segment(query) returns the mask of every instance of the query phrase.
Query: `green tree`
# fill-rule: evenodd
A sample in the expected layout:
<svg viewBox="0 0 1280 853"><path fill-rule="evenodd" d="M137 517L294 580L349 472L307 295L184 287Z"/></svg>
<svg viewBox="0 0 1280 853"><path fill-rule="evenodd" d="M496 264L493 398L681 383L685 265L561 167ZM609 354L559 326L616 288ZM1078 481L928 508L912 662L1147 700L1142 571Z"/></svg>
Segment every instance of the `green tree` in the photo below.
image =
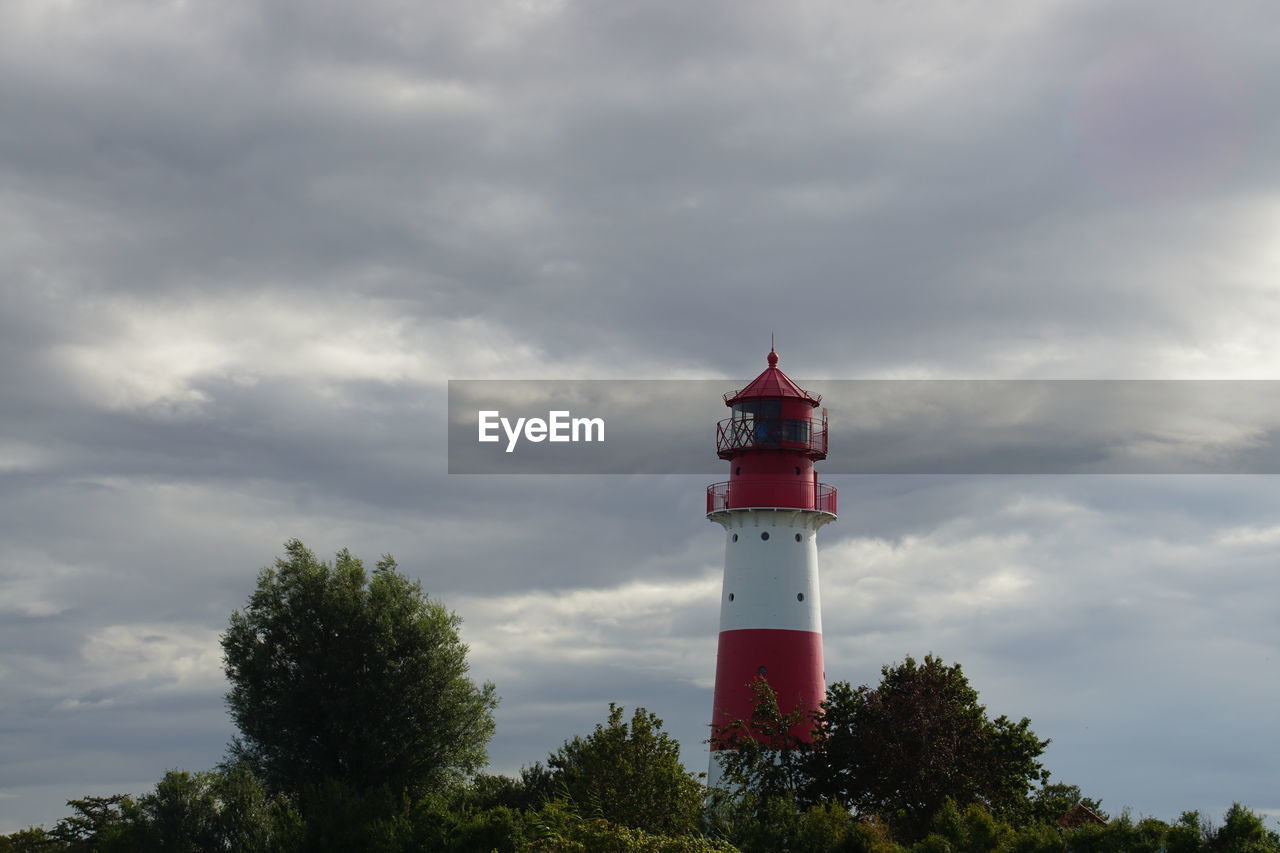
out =
<svg viewBox="0 0 1280 853"><path fill-rule="evenodd" d="M763 675L750 684L755 698L750 721L736 720L714 733L710 743L715 751L725 789L712 793L716 800L747 798L761 808L778 799L792 800L801 806L814 804L811 796L813 761L822 761L821 757L813 755L810 743L796 735L796 731L814 727L812 715L799 707L785 712L780 708L776 693Z"/></svg>
<svg viewBox="0 0 1280 853"><path fill-rule="evenodd" d="M148 833L155 849L167 851L199 851L214 848L219 839L218 824L219 809L210 789L212 774L169 770L157 784L152 792L143 796L140 803L147 818Z"/></svg>
<svg viewBox="0 0 1280 853"><path fill-rule="evenodd" d="M1052 824L1065 815L1077 804L1082 804L1104 820L1109 816L1101 809L1101 801L1084 796L1079 786L1062 783L1046 783L1030 796L1030 810L1028 816L1033 819Z"/></svg>
<svg viewBox="0 0 1280 853"><path fill-rule="evenodd" d="M1167 853L1198 853L1204 848L1203 829L1201 816L1198 811L1185 811L1180 815L1179 820L1168 829L1165 840Z"/></svg>
<svg viewBox="0 0 1280 853"><path fill-rule="evenodd" d="M629 723L624 720L624 708L611 702L608 720L585 738L574 736L547 759L555 786L566 794L570 803L584 816L602 818L612 823L661 835L677 835L694 831L700 820L705 789L680 763L678 742L662 731L662 720L642 707L635 710Z"/></svg>
<svg viewBox="0 0 1280 853"><path fill-rule="evenodd" d="M405 796L388 787L354 786L340 779L325 777L304 786L299 798L300 810L305 817L303 832L304 841L297 849L309 851L360 851L364 853L397 853L410 849L412 830L409 803Z"/></svg>
<svg viewBox="0 0 1280 853"><path fill-rule="evenodd" d="M812 795L812 762L821 760L807 741L796 733L814 727L814 713L798 706L783 712L775 692L763 676L752 681L754 700L751 720L736 720L713 732L711 742L720 765L722 787L712 791L707 816L713 832L746 853L864 853L900 853L900 848L892 843L881 823L856 820L847 809L837 803L816 801Z"/></svg>
<svg viewBox="0 0 1280 853"><path fill-rule="evenodd" d="M1135 823L1127 811L1103 825L1088 823L1064 832L1064 838L1071 853L1164 853L1169 849L1167 841L1169 827L1161 821L1151 818L1145 818Z"/></svg>
<svg viewBox="0 0 1280 853"><path fill-rule="evenodd" d="M1233 803L1224 817L1224 824L1210 835L1207 841L1209 850L1224 853L1269 853L1280 850L1280 836L1266 828L1261 817L1249 809L1239 803Z"/></svg>
<svg viewBox="0 0 1280 853"><path fill-rule="evenodd" d="M467 795L427 797L415 804L410 814L411 839L407 849L437 853L471 853L475 851L508 851L517 849L536 837L536 809L523 810L501 805L478 807Z"/></svg>
<svg viewBox="0 0 1280 853"><path fill-rule="evenodd" d="M433 789L479 769L486 761L486 745L494 730L492 712L497 702L493 684L476 685L467 675L466 648L457 635L460 618L423 594L420 584L399 573L393 558L384 556L370 578L361 561L342 549L332 565L321 561L296 538L286 543L286 556L260 572L257 587L244 610L234 612L222 640L226 674L232 686L226 701L242 736L232 744L232 758L250 763L271 789L296 794L326 778L357 790L381 788L412 795Z"/></svg>
<svg viewBox="0 0 1280 853"><path fill-rule="evenodd" d="M795 799L780 796L761 798L748 792L719 803L714 816L716 836L723 837L744 853L902 853L902 848L893 842L885 826L877 821L856 819L848 810L834 803L802 806Z"/></svg>
<svg viewBox="0 0 1280 853"><path fill-rule="evenodd" d="M724 842L693 835L664 835L632 827L623 826L599 817L592 818L583 816L566 807L561 800L546 805L534 815L534 839L512 849L525 853L736 853L736 849Z"/></svg>
<svg viewBox="0 0 1280 853"><path fill-rule="evenodd" d="M268 853L293 849L302 834L302 819L290 801L282 795L271 795L246 764L223 766L205 777L209 780L208 792L215 802L217 810L216 825L221 848L252 853Z"/></svg>
<svg viewBox="0 0 1280 853"><path fill-rule="evenodd" d="M130 845L119 849L169 851L237 850L246 853L262 853L291 849L301 836L301 821L289 802L282 796L269 796L261 782L242 764L214 771L193 773L177 770L169 770L151 791L138 800L141 816Z"/></svg>
<svg viewBox="0 0 1280 853"><path fill-rule="evenodd" d="M845 681L831 685L824 705L813 771L813 793L833 799L864 814L884 817L900 837L911 842L924 836L930 821L949 797L962 807L979 802L997 818L1009 820L1027 813L1029 792L1048 775L1037 759L1050 741L1040 739L1031 731L1029 720L989 719L958 663L951 666L928 654L920 664L909 656L901 665L883 667L880 686L854 689Z"/></svg>
<svg viewBox="0 0 1280 853"><path fill-rule="evenodd" d="M1009 853L1066 853L1067 847L1063 832L1057 827L1051 826L1042 822L1036 822L1019 828L1009 847Z"/></svg>
<svg viewBox="0 0 1280 853"><path fill-rule="evenodd" d="M63 851L68 849L67 843L53 837L42 827L36 827L32 826L15 832L3 838L4 844L0 844L0 851L16 853L51 853L51 851Z"/></svg>
<svg viewBox="0 0 1280 853"><path fill-rule="evenodd" d="M555 774L539 761L530 766L522 768L519 777L478 773L456 799L461 806L483 810L498 807L505 807L517 810L536 810L556 797L557 789Z"/></svg>
<svg viewBox="0 0 1280 853"><path fill-rule="evenodd" d="M940 810L932 817L930 834L914 849L918 851L945 850L951 853L990 853L1006 849L1014 835L1013 829L1008 825L998 821L979 803L970 803L964 811L958 808L954 800L947 799Z"/></svg>
<svg viewBox="0 0 1280 853"><path fill-rule="evenodd" d="M105 797L93 796L67 801L74 814L60 820L49 834L51 838L62 843L63 847L53 848L74 851L95 851L109 849L127 849L142 820L138 802L128 795L119 794Z"/></svg>

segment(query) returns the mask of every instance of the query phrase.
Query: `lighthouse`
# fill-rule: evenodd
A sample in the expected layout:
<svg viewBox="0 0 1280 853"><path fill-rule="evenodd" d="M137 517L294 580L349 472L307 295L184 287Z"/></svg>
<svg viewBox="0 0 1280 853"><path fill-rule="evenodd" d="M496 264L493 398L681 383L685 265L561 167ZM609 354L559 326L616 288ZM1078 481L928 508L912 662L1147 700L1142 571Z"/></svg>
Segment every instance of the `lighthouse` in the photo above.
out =
<svg viewBox="0 0 1280 853"><path fill-rule="evenodd" d="M738 720L750 721L755 702L752 683L762 675L776 693L781 711L817 709L825 694L816 532L836 517L836 489L818 482L813 464L827 456L827 414L818 408L822 399L800 388L778 368L778 355L771 347L765 370L743 389L724 396L732 415L717 424L717 454L729 463L729 480L707 487L707 519L721 525L725 534L725 562L713 708L713 734ZM721 779L714 741L708 783L715 788ZM808 726L795 734L808 739Z"/></svg>

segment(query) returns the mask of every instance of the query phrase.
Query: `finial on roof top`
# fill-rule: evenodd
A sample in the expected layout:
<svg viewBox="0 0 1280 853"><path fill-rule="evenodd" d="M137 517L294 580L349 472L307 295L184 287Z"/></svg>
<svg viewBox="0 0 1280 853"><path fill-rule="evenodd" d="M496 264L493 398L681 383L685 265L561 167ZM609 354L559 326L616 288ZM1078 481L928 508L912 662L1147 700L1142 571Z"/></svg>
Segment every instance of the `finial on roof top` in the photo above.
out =
<svg viewBox="0 0 1280 853"><path fill-rule="evenodd" d="M775 367L778 361L778 356L771 343L771 349L767 357L767 360L770 367Z"/></svg>

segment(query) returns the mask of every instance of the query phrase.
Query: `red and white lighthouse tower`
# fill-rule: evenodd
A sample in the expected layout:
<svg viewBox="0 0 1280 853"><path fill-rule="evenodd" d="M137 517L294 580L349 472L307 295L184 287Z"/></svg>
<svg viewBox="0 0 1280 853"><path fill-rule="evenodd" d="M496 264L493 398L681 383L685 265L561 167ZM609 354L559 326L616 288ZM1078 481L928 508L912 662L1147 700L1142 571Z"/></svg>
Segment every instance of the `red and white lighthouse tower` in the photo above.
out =
<svg viewBox="0 0 1280 853"><path fill-rule="evenodd" d="M724 396L733 415L717 425L717 453L730 464L730 480L707 487L707 518L725 528L726 550L713 711L713 734L737 720L750 721L754 705L752 682L763 675L775 692L784 713L796 707L816 711L825 694L816 532L836 517L836 490L817 481L813 463L827 456L827 421L825 409L816 412L821 400L800 388L777 367L778 354L771 349L766 370L742 390ZM708 782L714 787L719 783L720 772L714 743Z"/></svg>

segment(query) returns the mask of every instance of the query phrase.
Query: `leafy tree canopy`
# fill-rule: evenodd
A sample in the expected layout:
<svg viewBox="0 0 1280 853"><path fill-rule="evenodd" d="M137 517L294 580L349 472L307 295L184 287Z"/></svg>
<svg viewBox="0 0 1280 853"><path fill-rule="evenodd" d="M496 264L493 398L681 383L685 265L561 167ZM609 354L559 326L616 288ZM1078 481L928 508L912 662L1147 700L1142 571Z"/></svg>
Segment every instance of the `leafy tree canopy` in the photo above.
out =
<svg viewBox="0 0 1280 853"><path fill-rule="evenodd" d="M232 744L232 758L249 763L273 790L295 794L325 778L359 789L385 788L408 794L421 793L479 769L486 760L485 747L495 728L492 713L497 701L492 683L478 686L467 676L466 647L457 634L460 618L423 593L420 584L399 573L393 557L383 556L370 578L361 561L342 549L332 564L321 561L296 538L286 543L286 555L259 574L257 587L244 610L234 612L222 640L226 674L232 686L226 701L242 736Z"/></svg>
<svg viewBox="0 0 1280 853"><path fill-rule="evenodd" d="M91 796L67 801L67 805L72 808L73 814L59 821L49 835L51 846L43 849L62 849L70 851L96 851L100 849L127 849L124 845L128 838L130 828L140 815L140 806L131 796L118 794L110 796ZM54 840L61 845L51 845ZM35 844L32 849L42 849Z"/></svg>
<svg viewBox="0 0 1280 853"><path fill-rule="evenodd" d="M1065 816L1078 804L1083 805L1104 821L1109 817L1102 809L1100 801L1083 795L1079 786L1062 783L1046 783L1031 795L1029 817L1047 823L1054 823Z"/></svg>
<svg viewBox="0 0 1280 853"><path fill-rule="evenodd" d="M668 836L694 831L700 819L705 789L680 763L678 742L663 731L661 719L642 708L637 708L627 723L623 708L611 702L608 720L586 737L574 737L549 756L548 763L555 785L566 793L570 802L585 816L596 817L627 827Z"/></svg>
<svg viewBox="0 0 1280 853"><path fill-rule="evenodd" d="M860 812L885 817L904 838L918 838L928 831L930 820L949 798L959 804L980 803L997 816L1007 818L1025 813L1033 785L1046 781L1048 774L1037 760L1049 742L1036 737L1026 717L1016 722L1002 716L990 720L958 663L950 666L929 654L920 663L909 657L899 665L883 667L880 686L852 688L845 682L833 684L827 694L816 746L821 759L814 768L816 791Z"/></svg>
<svg viewBox="0 0 1280 853"><path fill-rule="evenodd" d="M762 675L751 683L754 699L752 718L748 721L736 720L714 732L711 743L721 770L723 789L712 793L713 801L719 810L727 799L740 799L745 795L749 801L748 806L762 816L774 799L788 799L812 806L813 764L824 759L813 754L811 744L795 735L797 727L814 725L811 714L800 708L782 711L776 693Z"/></svg>

